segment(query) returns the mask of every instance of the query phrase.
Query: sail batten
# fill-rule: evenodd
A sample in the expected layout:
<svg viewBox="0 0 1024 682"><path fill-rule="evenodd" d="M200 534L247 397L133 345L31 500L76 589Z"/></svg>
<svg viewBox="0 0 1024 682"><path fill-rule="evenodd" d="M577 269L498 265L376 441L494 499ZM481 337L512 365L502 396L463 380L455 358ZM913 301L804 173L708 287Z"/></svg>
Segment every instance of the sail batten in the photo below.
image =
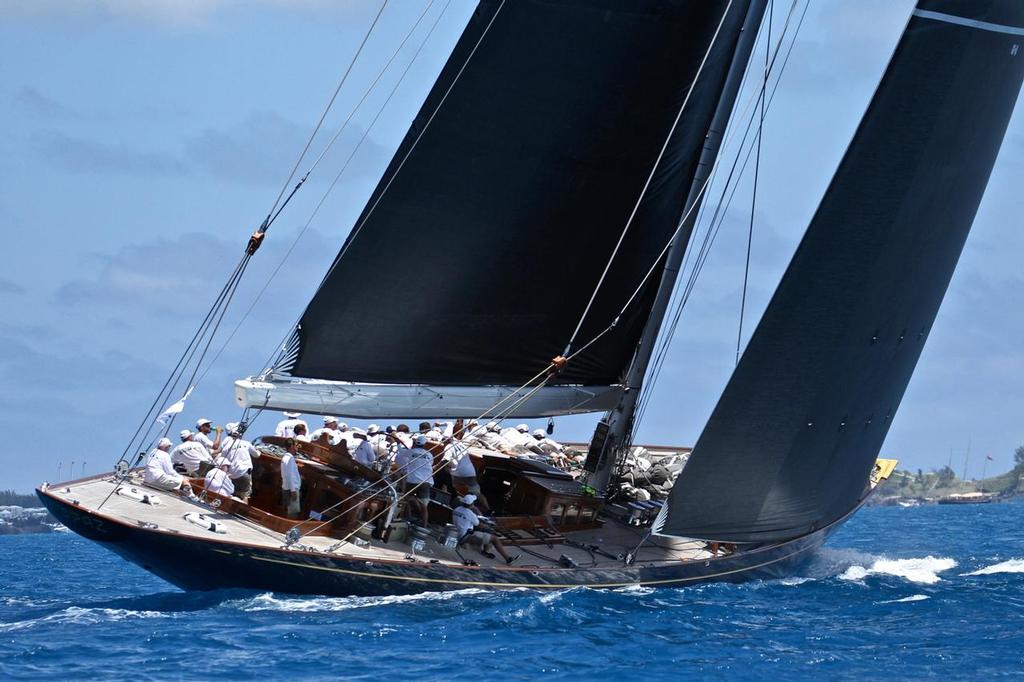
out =
<svg viewBox="0 0 1024 682"><path fill-rule="evenodd" d="M776 541L796 537L826 526L848 513L863 497L870 474L933 323L979 205L1024 77L1024 61L1016 29L1024 29L1024 3L1008 0L922 0L912 16L861 123L807 231L674 488L658 529L665 534L738 542ZM1014 29L992 31L988 23Z"/></svg>
<svg viewBox="0 0 1024 682"><path fill-rule="evenodd" d="M750 0L516 0L482 0L467 27L333 266L303 315L297 332L298 352L287 371L297 377L360 382L481 386L522 384L564 350L613 252L615 257L576 337L581 344L595 337L616 318L623 300L640 284L678 223ZM619 383L633 353L655 293L648 285L615 327L575 359L551 384L609 386Z"/></svg>

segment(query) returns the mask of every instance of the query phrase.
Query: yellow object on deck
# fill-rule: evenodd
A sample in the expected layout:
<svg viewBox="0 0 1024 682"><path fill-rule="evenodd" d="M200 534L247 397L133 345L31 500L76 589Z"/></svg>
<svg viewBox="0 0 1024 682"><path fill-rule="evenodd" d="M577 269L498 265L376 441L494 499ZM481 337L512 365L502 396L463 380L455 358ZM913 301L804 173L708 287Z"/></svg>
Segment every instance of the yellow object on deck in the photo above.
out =
<svg viewBox="0 0 1024 682"><path fill-rule="evenodd" d="M872 484L876 485L880 482L889 478L894 471L898 463L897 459L886 459L880 458L876 460L876 465L871 474L871 480Z"/></svg>

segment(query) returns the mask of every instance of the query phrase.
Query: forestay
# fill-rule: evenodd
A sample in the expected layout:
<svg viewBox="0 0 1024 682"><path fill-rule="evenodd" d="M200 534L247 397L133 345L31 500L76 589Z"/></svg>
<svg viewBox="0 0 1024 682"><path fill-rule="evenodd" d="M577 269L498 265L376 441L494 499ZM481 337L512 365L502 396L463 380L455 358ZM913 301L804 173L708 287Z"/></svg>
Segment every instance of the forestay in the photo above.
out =
<svg viewBox="0 0 1024 682"><path fill-rule="evenodd" d="M854 509L865 492L868 477L908 383L953 272L985 188L1024 77L1024 3L1014 0L930 0L919 2L866 113L794 257L673 490L659 529L664 534L737 542L772 541L796 537L831 523Z"/></svg>
<svg viewBox="0 0 1024 682"><path fill-rule="evenodd" d="M564 350L640 197L637 213L577 338L583 344L608 326L651 267L679 221L709 123L716 106L749 2L742 0L483 0L316 295L300 320L297 355L276 369L295 377L368 383L453 386L522 385ZM596 387L616 384L630 361L651 303L653 285L612 329L549 383Z"/></svg>

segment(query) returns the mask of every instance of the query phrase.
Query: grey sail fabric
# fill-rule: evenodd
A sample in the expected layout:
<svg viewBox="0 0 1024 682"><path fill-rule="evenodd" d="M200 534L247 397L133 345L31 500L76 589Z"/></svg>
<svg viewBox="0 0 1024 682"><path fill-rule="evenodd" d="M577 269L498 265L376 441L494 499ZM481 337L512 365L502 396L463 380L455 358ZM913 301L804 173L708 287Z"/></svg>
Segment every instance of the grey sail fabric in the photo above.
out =
<svg viewBox="0 0 1024 682"><path fill-rule="evenodd" d="M744 543L790 539L828 525L853 510L865 494L868 478L908 383L953 272L988 181L1024 76L1024 3L1017 0L963 1L919 1L866 113L804 237L671 494L659 531L665 534Z"/></svg>
<svg viewBox="0 0 1024 682"><path fill-rule="evenodd" d="M606 328L649 270L679 221L706 134L732 60L750 0L482 0L324 282L301 318L296 356L283 368L292 376L357 382L520 386L564 350L685 101L685 107L619 253L578 336L581 345ZM614 329L577 358L553 383L609 386L618 382L634 351L655 291L652 284Z"/></svg>

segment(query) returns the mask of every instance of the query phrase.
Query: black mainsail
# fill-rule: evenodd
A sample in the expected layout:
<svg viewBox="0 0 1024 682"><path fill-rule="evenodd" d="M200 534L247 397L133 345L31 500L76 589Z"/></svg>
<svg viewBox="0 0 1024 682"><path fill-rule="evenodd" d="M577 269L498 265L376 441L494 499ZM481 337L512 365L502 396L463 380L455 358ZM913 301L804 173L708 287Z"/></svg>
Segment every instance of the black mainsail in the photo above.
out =
<svg viewBox="0 0 1024 682"><path fill-rule="evenodd" d="M797 251L672 492L659 529L664 534L737 542L762 542L798 537L838 520L856 506L923 347L973 221L1024 78L1024 4L1018 0L923 0L917 5L865 115Z"/></svg>
<svg viewBox="0 0 1024 682"><path fill-rule="evenodd" d="M468 386L522 384L564 350L640 195L636 216L577 337L586 341L605 329L650 268L679 221L748 9L750 0L482 0L326 278L300 320L295 361L284 368L290 376L339 381ZM615 327L550 383L604 386L618 383L631 359L655 294L652 284ZM647 191L641 190L665 146Z"/></svg>

